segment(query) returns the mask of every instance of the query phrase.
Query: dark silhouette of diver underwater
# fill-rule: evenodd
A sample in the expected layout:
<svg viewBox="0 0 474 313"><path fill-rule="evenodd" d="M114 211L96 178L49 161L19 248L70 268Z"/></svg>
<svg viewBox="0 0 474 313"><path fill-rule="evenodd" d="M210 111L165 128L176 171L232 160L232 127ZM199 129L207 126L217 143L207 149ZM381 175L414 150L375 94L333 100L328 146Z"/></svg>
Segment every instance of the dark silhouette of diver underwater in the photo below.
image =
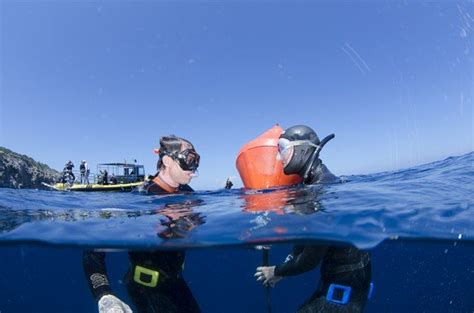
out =
<svg viewBox="0 0 474 313"><path fill-rule="evenodd" d="M321 278L315 292L296 312L301 313L332 312L362 312L371 290L371 266L369 254L354 247L342 245L338 246L306 244L294 246L293 250L283 263L275 266L264 265L257 267L255 277L267 287L272 287L284 277L298 275L313 269L321 264ZM340 179L330 172L319 157L321 150L328 141L334 138L332 134L320 141L314 130L307 126L298 125L289 128L280 134L278 138L273 137L274 150L268 148L270 140L267 136L260 150L254 153L254 157L243 158L239 155L238 169L245 186L251 184L253 188L268 188L285 185L282 181L284 175L296 175L300 180L293 180L293 184L301 182L305 185L339 183ZM274 157L281 163L282 167L269 164ZM259 148L253 147L253 151ZM273 171L273 175L267 174ZM248 171L253 168L253 172Z"/></svg>

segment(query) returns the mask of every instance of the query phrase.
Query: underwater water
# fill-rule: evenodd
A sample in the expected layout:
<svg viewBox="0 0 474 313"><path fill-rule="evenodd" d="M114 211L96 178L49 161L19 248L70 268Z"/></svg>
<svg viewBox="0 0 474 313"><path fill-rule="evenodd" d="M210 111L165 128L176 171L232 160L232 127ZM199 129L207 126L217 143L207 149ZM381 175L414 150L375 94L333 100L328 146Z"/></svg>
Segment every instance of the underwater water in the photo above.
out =
<svg viewBox="0 0 474 313"><path fill-rule="evenodd" d="M369 252L372 265L373 293L363 312L474 312L474 211L473 206L474 172L474 152L465 155L399 171L346 177L343 184L307 186L262 191L222 190L189 194L160 196L146 196L133 193L85 193L0 189L0 312L97 312L97 305L88 287L82 266L82 252L91 248L106 249L108 272L112 288L117 296L131 305L123 281L128 265L127 250L158 250L187 249L184 276L203 312L269 312L268 301L272 312L294 312L317 288L319 277L319 269L285 279L268 292L253 276L256 267L262 264L263 251L255 248L261 245L269 246L269 264L280 264L291 250L294 243L310 243L316 245L351 245Z"/></svg>

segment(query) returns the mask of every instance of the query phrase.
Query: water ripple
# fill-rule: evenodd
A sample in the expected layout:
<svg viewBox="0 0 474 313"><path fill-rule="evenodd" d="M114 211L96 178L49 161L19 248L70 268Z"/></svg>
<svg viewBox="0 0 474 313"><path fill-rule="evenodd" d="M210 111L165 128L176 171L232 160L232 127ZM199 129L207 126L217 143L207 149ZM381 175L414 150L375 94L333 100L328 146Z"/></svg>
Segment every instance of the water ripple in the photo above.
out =
<svg viewBox="0 0 474 313"><path fill-rule="evenodd" d="M259 244L286 241L306 241L349 242L361 248L372 248L384 240L401 238L443 240L474 240L474 215L472 194L474 190L474 151L465 155L399 171L344 177L345 183L325 186L300 186L291 188L260 191L228 190L208 191L182 195L146 196L133 193L85 193L0 189L0 243L6 244L21 241L33 241L51 244L108 247L151 248L203 247L213 245L236 245Z"/></svg>

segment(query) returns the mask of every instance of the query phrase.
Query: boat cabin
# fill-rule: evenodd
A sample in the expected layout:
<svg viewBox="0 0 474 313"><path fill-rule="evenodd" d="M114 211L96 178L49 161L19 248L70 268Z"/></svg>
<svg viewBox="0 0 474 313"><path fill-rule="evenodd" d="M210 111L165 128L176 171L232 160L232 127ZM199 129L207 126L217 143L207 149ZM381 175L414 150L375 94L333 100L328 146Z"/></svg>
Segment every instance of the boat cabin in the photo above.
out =
<svg viewBox="0 0 474 313"><path fill-rule="evenodd" d="M145 171L143 165L123 163L103 163L97 165L98 184L104 181L104 175L106 170L107 174L107 180L110 184L112 177L115 177L118 184L123 184L137 182L141 182L145 180Z"/></svg>

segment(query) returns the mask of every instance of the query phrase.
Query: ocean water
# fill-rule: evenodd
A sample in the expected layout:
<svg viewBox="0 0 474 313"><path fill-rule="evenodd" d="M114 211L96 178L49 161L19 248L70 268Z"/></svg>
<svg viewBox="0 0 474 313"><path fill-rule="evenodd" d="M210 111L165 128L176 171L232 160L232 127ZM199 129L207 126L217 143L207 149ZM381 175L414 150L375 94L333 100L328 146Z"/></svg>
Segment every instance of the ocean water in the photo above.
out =
<svg viewBox="0 0 474 313"><path fill-rule="evenodd" d="M97 305L90 292L82 268L82 251L89 248L107 249L107 267L113 290L121 299L130 304L123 281L128 264L126 250L187 249L184 276L203 312L268 312L267 300L270 300L272 312L294 312L314 291L318 283L319 270L284 279L267 295L266 290L253 277L256 267L262 264L262 244L269 247L270 264L278 264L283 261L294 243L329 244L333 245L350 244L369 252L372 260L372 280L375 286L372 298L368 302L364 312L474 312L474 210L473 206L474 172L474 151L467 154L416 167L393 172L344 177L344 183L331 185L299 186L291 188L260 191L230 190L203 191L184 195L146 196L133 193L85 193L0 189L0 312L97 312Z"/></svg>

